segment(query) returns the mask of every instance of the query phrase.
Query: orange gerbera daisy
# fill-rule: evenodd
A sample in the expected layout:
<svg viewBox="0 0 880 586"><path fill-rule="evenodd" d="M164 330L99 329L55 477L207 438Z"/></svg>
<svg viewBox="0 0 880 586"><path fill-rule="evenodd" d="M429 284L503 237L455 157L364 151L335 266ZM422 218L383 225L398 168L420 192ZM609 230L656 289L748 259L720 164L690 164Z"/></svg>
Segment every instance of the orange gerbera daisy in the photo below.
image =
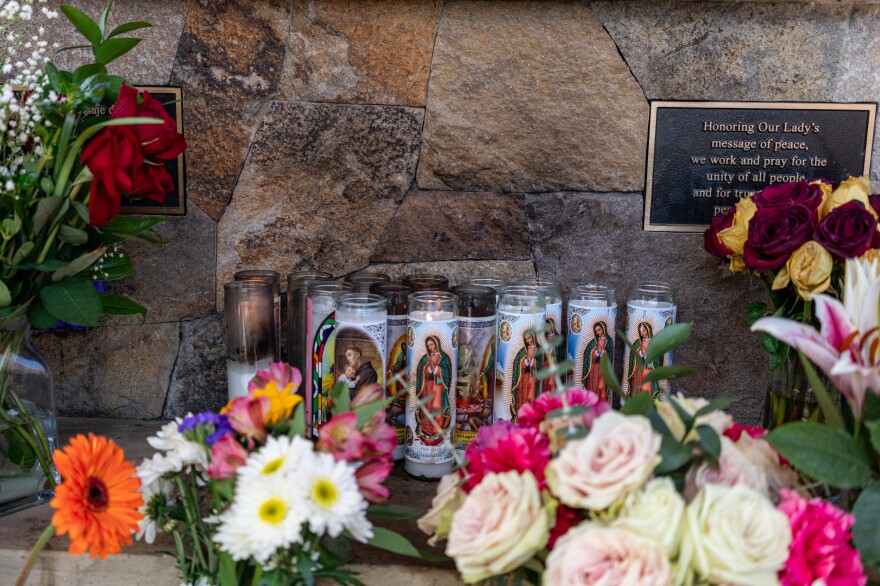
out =
<svg viewBox="0 0 880 586"><path fill-rule="evenodd" d="M88 438L82 435L75 436L65 448L54 452L55 464L64 481L56 488L56 495L50 505L57 510L52 519L59 535L69 533L71 541L69 553L79 554L89 550L90 557L106 557L120 552L122 545L132 544L132 532L138 530L138 522L144 517L138 510L144 499L139 491L140 479L135 476L136 468L124 458L123 450L111 440L89 433Z"/></svg>

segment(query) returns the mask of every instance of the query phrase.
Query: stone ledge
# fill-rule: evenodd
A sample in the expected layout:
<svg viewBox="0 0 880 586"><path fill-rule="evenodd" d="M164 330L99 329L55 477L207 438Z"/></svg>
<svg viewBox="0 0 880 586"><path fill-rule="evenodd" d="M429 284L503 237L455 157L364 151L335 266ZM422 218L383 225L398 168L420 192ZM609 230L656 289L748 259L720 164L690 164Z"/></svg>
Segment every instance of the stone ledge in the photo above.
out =
<svg viewBox="0 0 880 586"><path fill-rule="evenodd" d="M66 553L69 543L66 537L57 537L50 542L32 573L27 584L44 586L75 585L104 586L153 586L178 585L180 581L171 555L174 551L173 541L167 535L160 535L152 545L137 541L120 555L102 560L89 558L85 555L71 556ZM427 586L460 584L450 563L429 565L417 560L356 545L354 564L349 568L359 573L359 579L366 585L389 586L418 584ZM122 447L128 460L137 463L154 452L145 440L166 422L91 418L59 418L62 446L73 435L91 432L102 434L115 441ZM0 575L12 580L20 571L30 549L50 521L53 510L44 504L0 519ZM426 509L434 495L436 484L410 479L398 465L388 482L393 502ZM418 547L438 554L442 552L427 545L425 536L418 531L414 520L382 524L403 534Z"/></svg>

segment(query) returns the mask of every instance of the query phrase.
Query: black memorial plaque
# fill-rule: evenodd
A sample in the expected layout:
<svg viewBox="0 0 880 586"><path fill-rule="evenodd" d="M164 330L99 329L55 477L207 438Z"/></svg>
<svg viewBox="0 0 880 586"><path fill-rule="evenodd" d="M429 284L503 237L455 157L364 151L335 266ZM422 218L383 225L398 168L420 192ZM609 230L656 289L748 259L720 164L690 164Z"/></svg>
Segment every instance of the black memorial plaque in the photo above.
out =
<svg viewBox="0 0 880 586"><path fill-rule="evenodd" d="M654 101L651 108L647 161L644 229L650 231L699 232L708 227L712 217L732 206L741 198L769 184L823 178L838 182L849 177L869 174L876 104L720 102L668 102Z"/></svg>

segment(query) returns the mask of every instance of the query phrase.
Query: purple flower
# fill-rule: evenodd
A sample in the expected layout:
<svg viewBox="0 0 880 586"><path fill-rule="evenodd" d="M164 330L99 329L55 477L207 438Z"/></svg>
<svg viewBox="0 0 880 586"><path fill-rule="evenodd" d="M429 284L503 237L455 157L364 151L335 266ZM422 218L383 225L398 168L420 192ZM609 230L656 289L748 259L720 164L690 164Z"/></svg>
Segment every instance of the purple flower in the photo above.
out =
<svg viewBox="0 0 880 586"><path fill-rule="evenodd" d="M858 201L851 201L833 210L819 224L814 238L833 255L838 258L854 258L860 256L872 247L874 239L878 236L877 230L878 222L872 213L865 208L864 204Z"/></svg>
<svg viewBox="0 0 880 586"><path fill-rule="evenodd" d="M184 433L197 427L211 425L214 431L205 438L206 443L211 447L224 436L233 431L226 415L219 414L207 411L195 415L191 415L185 418L178 427L179 433Z"/></svg>

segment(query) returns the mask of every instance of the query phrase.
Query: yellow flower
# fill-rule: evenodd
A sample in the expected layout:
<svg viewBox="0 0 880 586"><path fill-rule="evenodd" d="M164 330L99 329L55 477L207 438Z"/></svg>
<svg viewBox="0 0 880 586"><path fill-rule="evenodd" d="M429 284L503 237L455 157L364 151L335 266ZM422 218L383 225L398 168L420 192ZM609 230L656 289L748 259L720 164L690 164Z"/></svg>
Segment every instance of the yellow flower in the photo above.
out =
<svg viewBox="0 0 880 586"><path fill-rule="evenodd" d="M757 207L750 198L744 198L737 202L732 225L728 228L718 233L718 239L733 252L734 255L743 255L743 248L748 236L748 223L757 211Z"/></svg>
<svg viewBox="0 0 880 586"><path fill-rule="evenodd" d="M796 250L787 261L786 265L777 277L777 282L785 271L800 296L806 300L817 294L822 293L830 287L833 262L831 254L816 241L809 241ZM775 280L772 288L777 289L777 284Z"/></svg>
<svg viewBox="0 0 880 586"><path fill-rule="evenodd" d="M871 192L871 187L869 179L863 176L861 177L851 177L843 182L838 188L831 193L824 202L820 210L819 218L821 219L827 216L833 210L851 201L860 201L872 215L877 216L869 202L869 196Z"/></svg>
<svg viewBox="0 0 880 586"><path fill-rule="evenodd" d="M265 395L270 401L270 408L264 420L264 424L275 424L284 419L289 419L292 415L295 407L302 401L302 397L296 394L294 384L290 384L279 390L277 383L274 381L269 381L263 389L255 389L251 392L255 399Z"/></svg>
<svg viewBox="0 0 880 586"><path fill-rule="evenodd" d="M729 268L731 273L744 273L748 272L748 270L744 263L744 259L740 256L735 257L731 257Z"/></svg>
<svg viewBox="0 0 880 586"><path fill-rule="evenodd" d="M811 182L810 181L809 185L817 185L820 189L822 191L823 197L818 209L821 211L824 206L830 197L833 191L831 184L823 180L815 180Z"/></svg>

